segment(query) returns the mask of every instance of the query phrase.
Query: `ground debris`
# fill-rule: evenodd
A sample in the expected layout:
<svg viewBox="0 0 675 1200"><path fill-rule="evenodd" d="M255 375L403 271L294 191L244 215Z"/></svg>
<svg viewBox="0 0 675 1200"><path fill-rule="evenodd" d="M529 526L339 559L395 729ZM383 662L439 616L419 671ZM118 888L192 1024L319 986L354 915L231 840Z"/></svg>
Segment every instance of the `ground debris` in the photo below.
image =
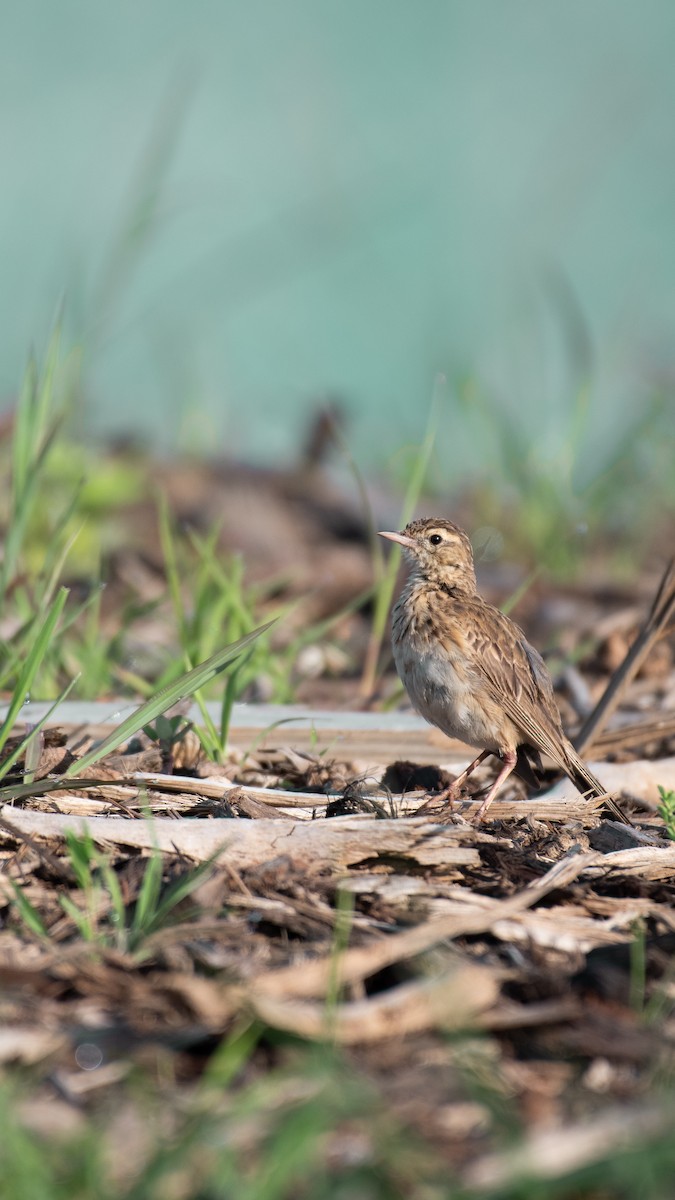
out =
<svg viewBox="0 0 675 1200"><path fill-rule="evenodd" d="M490 1180L504 1187L523 1162L538 1164L553 1129L565 1144L579 1134L579 1108L589 1117L579 1162L598 1154L617 1125L618 1104L654 1135L662 1128L659 1104L645 1107L655 1073L675 1069L671 978L675 850L659 817L649 810L630 828L600 818L601 804L573 793L570 785L527 799L497 798L483 827L473 823L479 800L467 799L430 818L415 813L452 772L396 757L376 765L279 747L232 753L218 768L185 770L150 746L131 743L127 752L107 759L96 787L62 786L0 809L0 1015L0 1074L30 1064L41 1100L50 1086L79 1113L94 1111L103 1103L129 1104L128 1081L138 1063L181 1080L181 1105L195 1102L217 1048L249 1023L268 1030L246 1071L261 1082L299 1045L338 1046L343 1066L375 1087L388 1117L413 1132L470 1192ZM194 875L175 905L144 927L137 914L148 901L148 871L160 862L156 905ZM522 1160L504 1153L503 1106L523 1127ZM254 1130L232 1118L232 1141L254 1152L266 1123L264 1115ZM82 884L72 838L89 839L89 877ZM351 1144L349 1128L326 1141L326 1155L339 1159ZM298 1075L283 1095L308 1095L309 1080ZM110 892L109 869L117 879L118 899ZM358 1153L373 1153L368 1132ZM550 1179L563 1168L549 1159Z"/></svg>

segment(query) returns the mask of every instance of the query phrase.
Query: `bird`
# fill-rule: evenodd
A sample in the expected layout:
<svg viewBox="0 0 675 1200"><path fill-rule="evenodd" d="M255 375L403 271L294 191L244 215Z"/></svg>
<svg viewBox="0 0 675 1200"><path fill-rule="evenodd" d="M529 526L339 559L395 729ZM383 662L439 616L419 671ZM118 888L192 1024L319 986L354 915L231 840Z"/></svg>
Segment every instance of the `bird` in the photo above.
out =
<svg viewBox="0 0 675 1200"><path fill-rule="evenodd" d="M564 732L549 672L542 658L516 623L478 595L472 545L464 529L443 518L414 519L400 532L381 531L380 536L400 545L412 570L392 612L392 645L397 671L417 712L447 735L482 750L454 782L434 799L453 802L466 779L487 756L497 756L502 766L478 809L477 822L482 821L495 797L513 771L537 788L542 752L564 771L580 792L603 798L614 817L624 823L631 823L577 753Z"/></svg>

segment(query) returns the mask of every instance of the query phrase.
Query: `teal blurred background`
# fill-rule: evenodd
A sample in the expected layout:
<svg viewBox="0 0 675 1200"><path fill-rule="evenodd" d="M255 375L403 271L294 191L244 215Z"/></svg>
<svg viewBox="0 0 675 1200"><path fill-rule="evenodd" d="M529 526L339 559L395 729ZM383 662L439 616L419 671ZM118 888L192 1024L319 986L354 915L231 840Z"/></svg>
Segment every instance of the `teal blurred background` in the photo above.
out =
<svg viewBox="0 0 675 1200"><path fill-rule="evenodd" d="M10 404L30 344L43 345L61 295L70 339L84 338L87 422L92 431L138 431L166 449L218 450L264 461L290 456L316 398L337 395L353 415L350 438L362 462L380 462L424 429L437 373L447 376L444 453L463 469L481 463L485 409L475 425L461 417L477 387L501 413L532 431L542 455L555 456L582 388L592 397L582 441L590 470L658 391L670 405L675 304L675 4L668 0L450 0L351 0L145 1L25 0L4 8L0 46L2 185L0 189L1 296L0 391Z"/></svg>

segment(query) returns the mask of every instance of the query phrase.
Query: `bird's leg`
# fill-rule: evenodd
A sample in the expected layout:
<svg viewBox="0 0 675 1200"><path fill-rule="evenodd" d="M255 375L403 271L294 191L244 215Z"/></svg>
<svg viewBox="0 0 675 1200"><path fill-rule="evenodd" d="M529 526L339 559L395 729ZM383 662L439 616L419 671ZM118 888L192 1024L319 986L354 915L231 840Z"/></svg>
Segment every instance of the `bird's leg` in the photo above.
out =
<svg viewBox="0 0 675 1200"><path fill-rule="evenodd" d="M416 816L432 808L435 809L440 805L457 798L460 787L469 776L492 752L488 750L483 750L452 783L441 791L433 794L417 812Z"/></svg>
<svg viewBox="0 0 675 1200"><path fill-rule="evenodd" d="M488 750L483 750L465 769L455 780L442 791L436 794L436 799L444 799L454 796L465 781L472 773L492 752Z"/></svg>
<svg viewBox="0 0 675 1200"><path fill-rule="evenodd" d="M517 753L514 751L505 751L501 756L503 765L495 781L489 790L478 811L476 819L478 824L482 821L497 793L514 769L517 763Z"/></svg>

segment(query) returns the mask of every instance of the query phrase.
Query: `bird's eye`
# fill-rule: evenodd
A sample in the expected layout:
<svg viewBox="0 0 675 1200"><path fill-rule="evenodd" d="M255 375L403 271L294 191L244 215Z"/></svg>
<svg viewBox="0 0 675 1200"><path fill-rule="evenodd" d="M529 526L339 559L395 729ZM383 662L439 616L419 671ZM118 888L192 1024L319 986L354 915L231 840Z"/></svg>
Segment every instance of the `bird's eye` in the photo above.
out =
<svg viewBox="0 0 675 1200"><path fill-rule="evenodd" d="M441 535L437 533L430 535L429 540L432 545L436 546L440 544L443 539Z"/></svg>

